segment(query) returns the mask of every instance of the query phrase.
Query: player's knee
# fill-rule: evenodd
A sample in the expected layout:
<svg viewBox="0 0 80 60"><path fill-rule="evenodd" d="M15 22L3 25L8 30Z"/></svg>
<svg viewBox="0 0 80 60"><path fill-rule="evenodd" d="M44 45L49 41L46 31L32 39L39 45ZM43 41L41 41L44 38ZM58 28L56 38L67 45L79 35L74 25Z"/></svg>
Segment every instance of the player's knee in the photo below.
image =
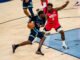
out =
<svg viewBox="0 0 80 60"><path fill-rule="evenodd" d="M44 41L46 37L43 37L42 40Z"/></svg>
<svg viewBox="0 0 80 60"><path fill-rule="evenodd" d="M28 42L27 40L28 44L32 44L32 43L29 39Z"/></svg>
<svg viewBox="0 0 80 60"><path fill-rule="evenodd" d="M64 30L60 31L61 37L64 41L65 40L64 31L62 31Z"/></svg>
<svg viewBox="0 0 80 60"><path fill-rule="evenodd" d="M27 9L23 9L24 13L28 12L27 11Z"/></svg>
<svg viewBox="0 0 80 60"><path fill-rule="evenodd" d="M59 32L63 35L64 35L64 31L62 30Z"/></svg>

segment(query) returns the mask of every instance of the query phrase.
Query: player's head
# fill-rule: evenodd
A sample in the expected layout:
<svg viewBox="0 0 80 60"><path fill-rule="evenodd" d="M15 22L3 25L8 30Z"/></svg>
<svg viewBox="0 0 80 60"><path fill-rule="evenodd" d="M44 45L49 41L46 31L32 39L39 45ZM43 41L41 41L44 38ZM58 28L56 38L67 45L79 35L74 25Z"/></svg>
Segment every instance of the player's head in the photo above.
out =
<svg viewBox="0 0 80 60"><path fill-rule="evenodd" d="M53 4L52 3L48 3L47 7L49 11L50 10L53 8Z"/></svg>
<svg viewBox="0 0 80 60"><path fill-rule="evenodd" d="M45 15L43 11L39 11L38 14L39 17L41 18L45 17Z"/></svg>

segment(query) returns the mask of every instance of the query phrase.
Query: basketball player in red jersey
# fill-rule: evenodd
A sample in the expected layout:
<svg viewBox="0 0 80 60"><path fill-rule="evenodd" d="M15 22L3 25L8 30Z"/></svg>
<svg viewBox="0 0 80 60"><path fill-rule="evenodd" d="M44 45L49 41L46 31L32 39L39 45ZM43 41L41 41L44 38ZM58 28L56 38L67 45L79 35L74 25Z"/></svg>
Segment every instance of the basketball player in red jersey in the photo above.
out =
<svg viewBox="0 0 80 60"><path fill-rule="evenodd" d="M46 24L44 29L45 33L48 31L49 31L53 28L58 32L61 34L62 44L63 49L64 48L68 48L65 42L65 37L64 32L60 24L59 25L58 16L58 11L63 9L64 8L68 5L69 1L67 0L65 4L60 7L56 8L53 8L53 4L49 3L48 2L47 9L46 11L45 9L46 15L47 24Z"/></svg>

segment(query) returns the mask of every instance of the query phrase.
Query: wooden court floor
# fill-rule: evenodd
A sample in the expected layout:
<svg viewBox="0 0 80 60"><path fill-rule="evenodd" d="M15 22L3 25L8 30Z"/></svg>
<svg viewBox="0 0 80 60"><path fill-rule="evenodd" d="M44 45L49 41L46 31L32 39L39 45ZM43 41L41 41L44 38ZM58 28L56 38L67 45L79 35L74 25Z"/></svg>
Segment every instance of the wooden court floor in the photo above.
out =
<svg viewBox="0 0 80 60"><path fill-rule="evenodd" d="M17 49L15 54L12 53L12 44L16 43L20 43L27 40L28 38L28 36L30 32L29 32L30 30L26 27L28 20L28 19L23 12L22 6L22 2L19 0L12 0L12 1L4 3L0 3L0 60L80 60L80 59L78 59L74 57L63 53L50 48L49 49L45 49L48 47L44 46L43 45L42 50L45 54L44 56L36 55L35 53L36 49L37 51L38 43L33 43L33 45L31 45L20 47ZM68 6L64 9L60 11L59 12L59 20L61 24L64 29L64 31L73 29L80 28L80 7L76 7L72 6L74 5L74 2L75 4L77 0L70 0L70 2ZM66 0L49 0L50 3L51 1L54 5L54 7L58 7L60 6L64 3L65 3ZM33 8L35 15L36 13L36 11L35 11L38 7L42 6L40 4L40 1L38 0L33 0L33 4L34 8ZM51 31L49 32L53 33L56 33L54 29Z"/></svg>

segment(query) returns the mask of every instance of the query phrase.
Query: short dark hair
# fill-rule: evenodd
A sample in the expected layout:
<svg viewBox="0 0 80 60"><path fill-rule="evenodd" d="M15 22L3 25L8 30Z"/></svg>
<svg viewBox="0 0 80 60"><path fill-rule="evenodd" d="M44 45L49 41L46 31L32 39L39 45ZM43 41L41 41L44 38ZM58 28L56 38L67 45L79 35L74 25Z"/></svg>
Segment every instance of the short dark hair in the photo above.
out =
<svg viewBox="0 0 80 60"><path fill-rule="evenodd" d="M45 13L43 11L39 11L38 14L38 15L43 14Z"/></svg>
<svg viewBox="0 0 80 60"><path fill-rule="evenodd" d="M52 3L48 3L47 7L48 6L54 7L53 6L53 4Z"/></svg>

